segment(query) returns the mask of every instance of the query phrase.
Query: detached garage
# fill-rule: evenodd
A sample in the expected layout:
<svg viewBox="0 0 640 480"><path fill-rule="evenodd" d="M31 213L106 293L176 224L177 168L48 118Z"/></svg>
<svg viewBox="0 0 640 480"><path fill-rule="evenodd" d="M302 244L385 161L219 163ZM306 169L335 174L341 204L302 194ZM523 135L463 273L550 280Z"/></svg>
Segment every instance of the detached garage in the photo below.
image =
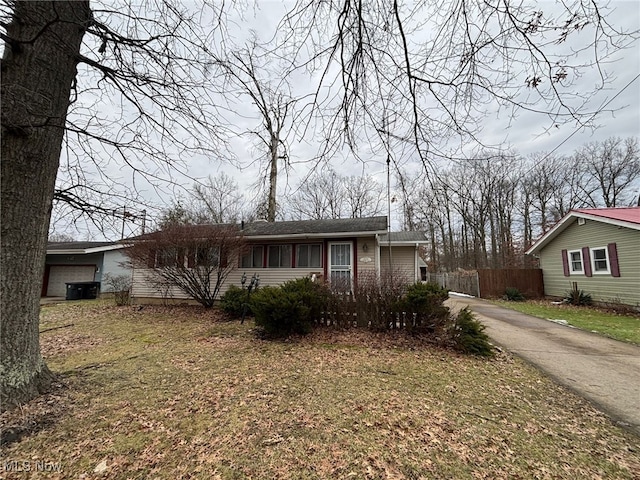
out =
<svg viewBox="0 0 640 480"><path fill-rule="evenodd" d="M122 252L124 245L114 242L50 242L47 246L47 255L41 295L51 297L66 297L66 283L97 282L102 282L106 275L116 276L121 275L130 275L130 270L123 265L126 259ZM107 289L102 286L99 291L103 292Z"/></svg>

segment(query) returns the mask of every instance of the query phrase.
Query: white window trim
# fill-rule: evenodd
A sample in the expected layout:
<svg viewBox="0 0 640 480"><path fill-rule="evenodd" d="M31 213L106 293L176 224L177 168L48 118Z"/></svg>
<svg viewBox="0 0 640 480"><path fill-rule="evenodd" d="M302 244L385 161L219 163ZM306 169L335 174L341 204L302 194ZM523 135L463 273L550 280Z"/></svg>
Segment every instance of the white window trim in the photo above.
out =
<svg viewBox="0 0 640 480"><path fill-rule="evenodd" d="M583 275L585 274L584 265L584 259L581 250L570 250L572 251L567 251L567 258L569 265L569 271L571 275ZM573 265L572 258L572 254L575 253L579 253L581 261L582 269L580 270L574 270Z"/></svg>
<svg viewBox="0 0 640 480"><path fill-rule="evenodd" d="M605 247L598 247L590 248L590 252L592 275L611 275L611 263L609 257L608 249L605 245ZM596 261L594 253L597 250L604 250L607 267L606 271L603 270L597 271L595 267L595 261Z"/></svg>
<svg viewBox="0 0 640 480"><path fill-rule="evenodd" d="M322 243L318 242L313 243L303 243L295 244L295 268L312 269L317 269L323 267L323 258ZM305 246L309 247L314 246L319 246L320 250L319 265L309 265L301 268L298 264L300 256L299 253L299 249L301 246Z"/></svg>

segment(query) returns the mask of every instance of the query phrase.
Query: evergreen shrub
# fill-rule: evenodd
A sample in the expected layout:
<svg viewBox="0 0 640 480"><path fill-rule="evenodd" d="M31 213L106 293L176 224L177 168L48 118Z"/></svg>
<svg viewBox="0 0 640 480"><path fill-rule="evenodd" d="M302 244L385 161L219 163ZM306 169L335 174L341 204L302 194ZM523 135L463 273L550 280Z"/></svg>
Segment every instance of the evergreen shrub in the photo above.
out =
<svg viewBox="0 0 640 480"><path fill-rule="evenodd" d="M456 349L464 353L487 357L494 356L494 348L489 342L489 338L485 332L485 326L480 323L466 306L464 309L460 310L455 318L452 332L453 340Z"/></svg>
<svg viewBox="0 0 640 480"><path fill-rule="evenodd" d="M252 315L250 304L247 303L247 290L234 285L231 285L225 293L221 296L220 303L221 309L226 313L234 318L238 318L242 317L246 305L247 306L246 315ZM254 295L255 291L251 294Z"/></svg>

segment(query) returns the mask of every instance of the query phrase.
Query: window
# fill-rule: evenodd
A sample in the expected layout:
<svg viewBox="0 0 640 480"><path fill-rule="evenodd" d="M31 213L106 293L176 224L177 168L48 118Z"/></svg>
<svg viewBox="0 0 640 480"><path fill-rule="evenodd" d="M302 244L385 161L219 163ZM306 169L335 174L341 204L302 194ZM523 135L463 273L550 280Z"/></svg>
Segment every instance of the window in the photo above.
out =
<svg viewBox="0 0 640 480"><path fill-rule="evenodd" d="M582 256L582 252L579 250L574 251L569 251L568 253L570 265L570 273L582 273L584 272Z"/></svg>
<svg viewBox="0 0 640 480"><path fill-rule="evenodd" d="M300 268L319 268L322 266L321 251L321 244L301 244L297 245L296 256L296 266Z"/></svg>
<svg viewBox="0 0 640 480"><path fill-rule="evenodd" d="M263 256L264 246L251 246L246 253L242 256L242 268L263 268Z"/></svg>
<svg viewBox="0 0 640 480"><path fill-rule="evenodd" d="M599 248L592 248L591 251L592 265L592 269L594 274L606 274L610 273L608 252L606 247Z"/></svg>
<svg viewBox="0 0 640 480"><path fill-rule="evenodd" d="M291 268L292 246L290 245L270 245L268 248L268 259L267 264L269 268Z"/></svg>
<svg viewBox="0 0 640 480"><path fill-rule="evenodd" d="M196 250L196 254L195 258L196 262L196 266L210 267L214 266L218 266L220 261L220 251L219 247L198 247Z"/></svg>
<svg viewBox="0 0 640 480"><path fill-rule="evenodd" d="M155 267L157 268L174 267L178 266L178 258L183 259L184 252L178 250L180 249L169 247L171 248L163 248L158 250L156 256L156 260Z"/></svg>

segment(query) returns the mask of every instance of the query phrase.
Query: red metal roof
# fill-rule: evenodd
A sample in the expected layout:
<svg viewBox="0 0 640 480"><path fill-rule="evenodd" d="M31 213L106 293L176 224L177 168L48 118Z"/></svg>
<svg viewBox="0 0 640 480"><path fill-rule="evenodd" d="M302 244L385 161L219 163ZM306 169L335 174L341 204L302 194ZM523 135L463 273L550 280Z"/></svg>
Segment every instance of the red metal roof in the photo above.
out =
<svg viewBox="0 0 640 480"><path fill-rule="evenodd" d="M625 207L609 208L587 209L576 209L573 211L596 216L633 223L640 224L640 206L638 207Z"/></svg>

